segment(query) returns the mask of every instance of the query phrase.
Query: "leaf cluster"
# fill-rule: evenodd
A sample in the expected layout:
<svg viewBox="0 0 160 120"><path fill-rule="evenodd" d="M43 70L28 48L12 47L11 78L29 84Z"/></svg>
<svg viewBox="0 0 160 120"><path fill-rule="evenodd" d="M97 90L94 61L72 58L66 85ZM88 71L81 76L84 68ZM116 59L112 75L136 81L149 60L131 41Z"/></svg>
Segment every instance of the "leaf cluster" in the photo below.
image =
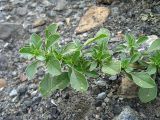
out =
<svg viewBox="0 0 160 120"><path fill-rule="evenodd" d="M94 37L89 39L82 45L79 40L76 40L67 44L68 45L60 46L59 44L60 36L58 32L58 25L53 23L45 29L45 37L44 41L38 34L32 34L30 43L21 48L20 51L21 54L31 60L32 62L26 69L26 73L29 79L33 79L39 67L43 67L45 71L45 74L39 86L39 90L43 96L48 96L57 89L62 90L69 86L70 86L77 91L83 92L88 90L89 85L87 79L89 77L97 77L101 74L114 75L123 74L129 77L134 83L140 87L138 95L142 102L148 102L156 98L157 94L157 88L156 83L154 79L160 66L160 39L155 40L151 45L148 50L140 51L140 47L149 39L145 36L141 36L137 39L132 35L129 34L124 36L125 40L124 44L119 45L114 51L114 53L118 53L119 58L114 58L108 47L109 45L110 33L106 28L101 28Z"/></svg>

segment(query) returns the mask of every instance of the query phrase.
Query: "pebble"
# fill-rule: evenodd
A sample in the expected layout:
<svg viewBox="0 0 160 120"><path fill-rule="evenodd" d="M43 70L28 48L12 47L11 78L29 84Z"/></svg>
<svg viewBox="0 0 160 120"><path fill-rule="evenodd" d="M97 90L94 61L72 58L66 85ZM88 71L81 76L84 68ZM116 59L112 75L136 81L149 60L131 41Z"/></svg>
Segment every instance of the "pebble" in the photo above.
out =
<svg viewBox="0 0 160 120"><path fill-rule="evenodd" d="M139 120L139 118L138 113L128 106L124 108L123 111L119 114L121 115L119 115L115 118L112 120Z"/></svg>
<svg viewBox="0 0 160 120"><path fill-rule="evenodd" d="M36 20L35 20L33 24L33 27L36 27L44 25L46 22L44 18L40 18Z"/></svg>
<svg viewBox="0 0 160 120"><path fill-rule="evenodd" d="M160 14L160 3L159 5L153 6L151 10L153 13Z"/></svg>
<svg viewBox="0 0 160 120"><path fill-rule="evenodd" d="M97 99L105 99L106 97L106 93L104 92L101 93L100 92L96 98Z"/></svg>
<svg viewBox="0 0 160 120"><path fill-rule="evenodd" d="M4 88L6 85L7 84L5 79L0 79L0 88Z"/></svg>
<svg viewBox="0 0 160 120"><path fill-rule="evenodd" d="M4 22L6 23L0 23L0 39L4 40L5 41L9 40L13 33L14 36L15 35L15 31L18 32L18 29L22 26L20 24L14 23Z"/></svg>
<svg viewBox="0 0 160 120"><path fill-rule="evenodd" d="M120 14L119 8L117 7L113 7L112 6L111 11L112 16L116 16Z"/></svg>
<svg viewBox="0 0 160 120"><path fill-rule="evenodd" d="M18 95L18 93L16 89L13 89L9 94L10 97L13 97Z"/></svg>
<svg viewBox="0 0 160 120"><path fill-rule="evenodd" d="M98 107L102 105L102 100L96 100L95 102L95 106Z"/></svg>
<svg viewBox="0 0 160 120"><path fill-rule="evenodd" d="M108 103L110 100L107 96L104 100L105 103Z"/></svg>
<svg viewBox="0 0 160 120"><path fill-rule="evenodd" d="M102 87L106 86L106 82L102 80L98 80L100 81L95 82L95 84L101 87Z"/></svg>
<svg viewBox="0 0 160 120"><path fill-rule="evenodd" d="M27 107L30 107L32 105L32 101L31 100L27 100L22 103Z"/></svg>
<svg viewBox="0 0 160 120"><path fill-rule="evenodd" d="M52 18L56 17L56 12L54 11L49 11L48 10L47 15Z"/></svg>
<svg viewBox="0 0 160 120"><path fill-rule="evenodd" d="M25 7L21 7L17 8L17 13L19 16L23 16L27 14L27 8Z"/></svg>
<svg viewBox="0 0 160 120"><path fill-rule="evenodd" d="M8 65L8 60L6 56L0 54L0 71L3 71L7 69Z"/></svg>
<svg viewBox="0 0 160 120"><path fill-rule="evenodd" d="M65 0L57 0L56 6L55 10L60 11L64 10L67 4L67 1Z"/></svg>
<svg viewBox="0 0 160 120"><path fill-rule="evenodd" d="M109 76L109 80L113 80L111 81L117 80L117 76L115 75L110 77Z"/></svg>
<svg viewBox="0 0 160 120"><path fill-rule="evenodd" d="M25 94L27 91L27 86L25 85L20 85L17 89L19 90L17 90L20 96Z"/></svg>

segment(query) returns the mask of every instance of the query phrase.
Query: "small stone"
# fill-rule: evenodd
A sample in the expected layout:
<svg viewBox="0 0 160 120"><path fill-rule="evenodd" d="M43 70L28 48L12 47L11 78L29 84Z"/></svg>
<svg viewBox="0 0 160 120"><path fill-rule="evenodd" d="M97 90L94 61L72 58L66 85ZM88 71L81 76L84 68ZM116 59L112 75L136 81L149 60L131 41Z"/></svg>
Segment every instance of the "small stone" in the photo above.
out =
<svg viewBox="0 0 160 120"><path fill-rule="evenodd" d="M14 4L25 4L26 2L26 0L9 0Z"/></svg>
<svg viewBox="0 0 160 120"><path fill-rule="evenodd" d="M153 13L160 14L160 5L157 5L153 6L151 10Z"/></svg>
<svg viewBox="0 0 160 120"><path fill-rule="evenodd" d="M95 105L97 107L101 106L102 104L102 100L96 100Z"/></svg>
<svg viewBox="0 0 160 120"><path fill-rule="evenodd" d="M96 98L97 99L105 99L106 97L106 93L104 92L101 93L100 92Z"/></svg>
<svg viewBox="0 0 160 120"><path fill-rule="evenodd" d="M112 9L111 7L111 12L112 16L116 16L119 15L119 11L120 12L118 7L113 7Z"/></svg>
<svg viewBox="0 0 160 120"><path fill-rule="evenodd" d="M13 97L18 95L18 93L16 89L13 89L9 94L10 97Z"/></svg>
<svg viewBox="0 0 160 120"><path fill-rule="evenodd" d="M159 118L160 118L160 107L157 107L155 111L156 111L156 117Z"/></svg>
<svg viewBox="0 0 160 120"><path fill-rule="evenodd" d="M19 77L21 82L23 82L27 80L27 78L24 74L20 74Z"/></svg>
<svg viewBox="0 0 160 120"><path fill-rule="evenodd" d="M0 71L3 71L7 69L8 65L8 61L7 57L3 56L5 55L0 55Z"/></svg>
<svg viewBox="0 0 160 120"><path fill-rule="evenodd" d="M113 104L113 113L116 115L120 114L122 110L120 106L116 104Z"/></svg>
<svg viewBox="0 0 160 120"><path fill-rule="evenodd" d="M40 100L41 102L42 97L33 97L32 102L34 104L39 104Z"/></svg>
<svg viewBox="0 0 160 120"><path fill-rule="evenodd" d="M35 27L37 28L29 29L29 33L40 33L41 31L40 27Z"/></svg>
<svg viewBox="0 0 160 120"><path fill-rule="evenodd" d="M89 8L81 19L78 26L75 31L77 33L82 33L90 30L91 29L92 29L104 23L106 20L110 12L111 11L107 8L105 7L101 7L93 6Z"/></svg>
<svg viewBox="0 0 160 120"><path fill-rule="evenodd" d="M67 25L70 26L70 18L66 18L65 20Z"/></svg>
<svg viewBox="0 0 160 120"><path fill-rule="evenodd" d="M110 100L107 96L104 100L105 103L108 103Z"/></svg>
<svg viewBox="0 0 160 120"><path fill-rule="evenodd" d="M22 85L18 87L18 92L20 96L25 94L27 91L27 86L26 85Z"/></svg>
<svg viewBox="0 0 160 120"><path fill-rule="evenodd" d="M59 11L64 10L67 4L67 1L65 0L57 0L56 6L55 10Z"/></svg>
<svg viewBox="0 0 160 120"><path fill-rule="evenodd" d="M112 120L139 120L139 117L137 112L132 109L128 106L124 108L123 111L119 114L121 115L119 115Z"/></svg>
<svg viewBox="0 0 160 120"><path fill-rule="evenodd" d="M68 17L72 14L72 9L70 9L66 11L65 16Z"/></svg>
<svg viewBox="0 0 160 120"><path fill-rule="evenodd" d="M95 117L96 119L100 119L100 115L97 115L96 113Z"/></svg>
<svg viewBox="0 0 160 120"><path fill-rule="evenodd" d="M36 27L44 25L46 22L44 18L40 18L36 20L35 20L33 24L33 27Z"/></svg>
<svg viewBox="0 0 160 120"><path fill-rule="evenodd" d="M30 107L32 105L32 101L31 100L27 100L23 102L24 105L28 107Z"/></svg>
<svg viewBox="0 0 160 120"><path fill-rule="evenodd" d="M117 76L115 75L110 77L109 76L109 80L113 80L111 81L117 80Z"/></svg>
<svg viewBox="0 0 160 120"><path fill-rule="evenodd" d="M115 0L96 0L97 3L110 4Z"/></svg>
<svg viewBox="0 0 160 120"><path fill-rule="evenodd" d="M19 101L19 97L17 96L13 98L12 101L13 103L17 103Z"/></svg>
<svg viewBox="0 0 160 120"><path fill-rule="evenodd" d="M49 11L48 10L47 15L52 18L56 17L56 12L54 11Z"/></svg>
<svg viewBox="0 0 160 120"><path fill-rule="evenodd" d="M0 88L2 88L6 86L7 85L6 80L2 79L0 79Z"/></svg>
<svg viewBox="0 0 160 120"><path fill-rule="evenodd" d="M25 7L21 7L17 8L17 13L19 16L23 16L27 14L27 8Z"/></svg>
<svg viewBox="0 0 160 120"><path fill-rule="evenodd" d="M103 109L104 108L106 107L106 103L104 101L102 104Z"/></svg>
<svg viewBox="0 0 160 120"><path fill-rule="evenodd" d="M131 98L135 98L137 95L138 89L137 85L134 85L136 84L132 81L127 78L129 77L123 77L122 80L121 84L118 90L118 93L117 93L119 97L124 98L129 98L127 99Z"/></svg>
<svg viewBox="0 0 160 120"><path fill-rule="evenodd" d="M98 80L100 81L95 82L95 84L101 87L102 87L106 86L106 82L102 80Z"/></svg>
<svg viewBox="0 0 160 120"><path fill-rule="evenodd" d="M11 38L11 36L17 34L18 30L18 29L22 27L20 24L14 23L10 23L6 22L4 23L0 23L0 39L4 40L8 41L7 40Z"/></svg>

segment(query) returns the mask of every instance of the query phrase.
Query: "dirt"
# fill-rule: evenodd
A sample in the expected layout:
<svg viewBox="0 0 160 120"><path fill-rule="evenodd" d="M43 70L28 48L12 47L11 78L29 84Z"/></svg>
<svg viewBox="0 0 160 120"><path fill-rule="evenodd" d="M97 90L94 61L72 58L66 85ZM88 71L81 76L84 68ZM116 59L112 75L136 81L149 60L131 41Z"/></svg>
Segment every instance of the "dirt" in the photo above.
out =
<svg viewBox="0 0 160 120"><path fill-rule="evenodd" d="M135 35L143 34L160 36L160 14L157 6L160 6L159 0L124 0L113 2L109 4L97 4L95 0L67 0L67 6L62 6L60 11L55 10L56 5L53 0L36 1L36 0L31 1L23 0L0 0L0 20L1 21L0 26L5 26L1 23L14 23L9 25L11 29L5 28L5 37L1 38L0 43L0 57L3 58L0 62L0 79L6 80L7 84L6 88L0 88L0 120L72 120L111 120L120 114L125 106L129 106L136 111L140 117L140 120L160 120L160 97L159 92L156 100L146 104L142 104L136 96L136 98L128 99L120 97L117 94L121 80L121 76L119 76L114 80L110 80L108 75L104 78L101 77L97 79L89 79L90 85L87 93L82 93L76 92L72 89L70 87L62 91L58 91L48 98L43 98L38 90L39 83L44 73L40 70L35 79L30 81L24 75L25 69L29 62L22 58L19 54L19 49L26 43L28 43L30 34L35 32L44 35L43 32L44 28L50 23L55 22L59 24L59 31L62 36L61 41L63 45L75 39L79 39L84 42L90 37L93 37L96 32L103 26L111 31L111 37L117 39L117 33L132 33ZM89 7L94 5L107 7L112 11L105 23L87 32L77 35L75 34L75 30L81 18ZM27 7L27 11L24 10L25 15L19 15L17 11L17 7ZM98 94L102 93L102 92L106 94L105 99L97 99ZM37 27L32 25L38 20L45 20ZM100 86L95 83L100 80L104 81L105 85ZM10 96L11 91L18 91L14 96ZM66 25L66 18L70 18L70 24ZM18 29L14 26L20 27L16 23L22 25L22 28ZM111 46L118 44L111 41ZM0 31L4 31L1 28ZM158 86L159 90L160 86Z"/></svg>

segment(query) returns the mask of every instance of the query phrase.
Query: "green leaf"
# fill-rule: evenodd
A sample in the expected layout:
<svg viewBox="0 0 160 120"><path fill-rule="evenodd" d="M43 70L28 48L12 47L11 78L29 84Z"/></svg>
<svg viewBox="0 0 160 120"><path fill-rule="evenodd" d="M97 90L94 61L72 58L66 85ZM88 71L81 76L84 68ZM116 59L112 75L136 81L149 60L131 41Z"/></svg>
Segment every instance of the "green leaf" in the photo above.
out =
<svg viewBox="0 0 160 120"><path fill-rule="evenodd" d="M24 47L22 48L18 51L22 54L30 54L34 55L33 49L30 47Z"/></svg>
<svg viewBox="0 0 160 120"><path fill-rule="evenodd" d="M48 73L49 73L53 76L57 76L61 74L61 66L59 61L55 58L50 58L48 62L47 60L47 69Z"/></svg>
<svg viewBox="0 0 160 120"><path fill-rule="evenodd" d="M102 67L102 72L112 75L116 75L116 74L120 73L121 69L121 62L119 61L111 61L110 63L106 64L105 63Z"/></svg>
<svg viewBox="0 0 160 120"><path fill-rule="evenodd" d="M121 68L125 68L124 69L128 68L129 64L130 64L130 60L128 59L122 59L121 62Z"/></svg>
<svg viewBox="0 0 160 120"><path fill-rule="evenodd" d="M143 88L152 88L156 86L155 82L150 76L150 75L144 72L133 72L135 73L130 73L134 82L139 86Z"/></svg>
<svg viewBox="0 0 160 120"><path fill-rule="evenodd" d="M38 50L42 45L42 40L40 36L34 33L34 34L31 35L31 42Z"/></svg>
<svg viewBox="0 0 160 120"><path fill-rule="evenodd" d="M51 46L57 42L58 42L58 41L60 37L60 35L58 34L52 34L54 35L50 35L47 39L46 45L46 49L50 48Z"/></svg>
<svg viewBox="0 0 160 120"><path fill-rule="evenodd" d="M130 62L130 63L134 63L140 59L141 55L141 53L134 53L136 54L132 55Z"/></svg>
<svg viewBox="0 0 160 120"><path fill-rule="evenodd" d="M42 61L44 61L46 59L45 56L41 55L36 56L36 59Z"/></svg>
<svg viewBox="0 0 160 120"><path fill-rule="evenodd" d="M62 90L68 86L69 84L69 80L68 73L65 72L58 76L54 76L54 78L52 75L48 74L46 74L44 78L41 82L39 88L39 90L43 96L48 96L53 92L58 89Z"/></svg>
<svg viewBox="0 0 160 120"><path fill-rule="evenodd" d="M26 71L26 75L27 75L29 80L33 79L35 74L36 74L38 66L38 61L33 62L32 64L28 65L28 68L27 66L25 73Z"/></svg>
<svg viewBox="0 0 160 120"><path fill-rule="evenodd" d="M108 36L99 40L98 41L98 42L105 41L103 42L108 42L108 41L110 38L110 31L109 30L105 28L101 28L97 33L96 36L98 36L102 34L106 34Z"/></svg>
<svg viewBox="0 0 160 120"><path fill-rule="evenodd" d="M140 36L137 41L138 44L140 45L146 41L147 39L148 41L148 37L143 35L144 36Z"/></svg>
<svg viewBox="0 0 160 120"><path fill-rule="evenodd" d="M107 35L106 34L102 34L98 36L97 36L94 38L92 38L88 40L84 43L84 46L89 45L89 44L101 39L106 38L107 38Z"/></svg>
<svg viewBox="0 0 160 120"><path fill-rule="evenodd" d="M156 73L157 69L155 65L149 65L146 71L149 75L152 75Z"/></svg>
<svg viewBox="0 0 160 120"><path fill-rule="evenodd" d="M110 31L109 30L105 28L102 28L97 32L96 36L98 36L102 34L106 34L109 39L110 37Z"/></svg>
<svg viewBox="0 0 160 120"><path fill-rule="evenodd" d="M67 44L63 50L63 53L62 53L65 57L65 55L69 55L75 53L76 52L78 48L76 47L75 43L70 43L68 44Z"/></svg>
<svg viewBox="0 0 160 120"><path fill-rule="evenodd" d="M125 36L125 40L126 40L130 48L134 47L135 45L135 37L134 36L130 34L126 34Z"/></svg>
<svg viewBox="0 0 160 120"><path fill-rule="evenodd" d="M140 88L138 93L139 99L140 97L141 102L145 103L149 102L153 100L157 97L157 86L156 86L152 88Z"/></svg>
<svg viewBox="0 0 160 120"><path fill-rule="evenodd" d="M157 50L160 50L160 39L158 39L154 41L151 45L148 50L150 52Z"/></svg>
<svg viewBox="0 0 160 120"><path fill-rule="evenodd" d="M90 66L90 69L88 70L92 71L97 67L97 63L96 62L92 62Z"/></svg>
<svg viewBox="0 0 160 120"><path fill-rule="evenodd" d="M77 91L79 91L84 92L82 91L87 91L89 84L88 86L88 82L85 77L85 76L78 71L72 68L72 72L70 78L71 87L73 88Z"/></svg>
<svg viewBox="0 0 160 120"><path fill-rule="evenodd" d="M98 78L98 76L99 76L97 72L93 71L92 71L85 72L86 76L89 77L94 78Z"/></svg>
<svg viewBox="0 0 160 120"><path fill-rule="evenodd" d="M58 24L54 24L54 23L50 25L46 28L46 38L49 38L49 36L56 33L58 28Z"/></svg>

